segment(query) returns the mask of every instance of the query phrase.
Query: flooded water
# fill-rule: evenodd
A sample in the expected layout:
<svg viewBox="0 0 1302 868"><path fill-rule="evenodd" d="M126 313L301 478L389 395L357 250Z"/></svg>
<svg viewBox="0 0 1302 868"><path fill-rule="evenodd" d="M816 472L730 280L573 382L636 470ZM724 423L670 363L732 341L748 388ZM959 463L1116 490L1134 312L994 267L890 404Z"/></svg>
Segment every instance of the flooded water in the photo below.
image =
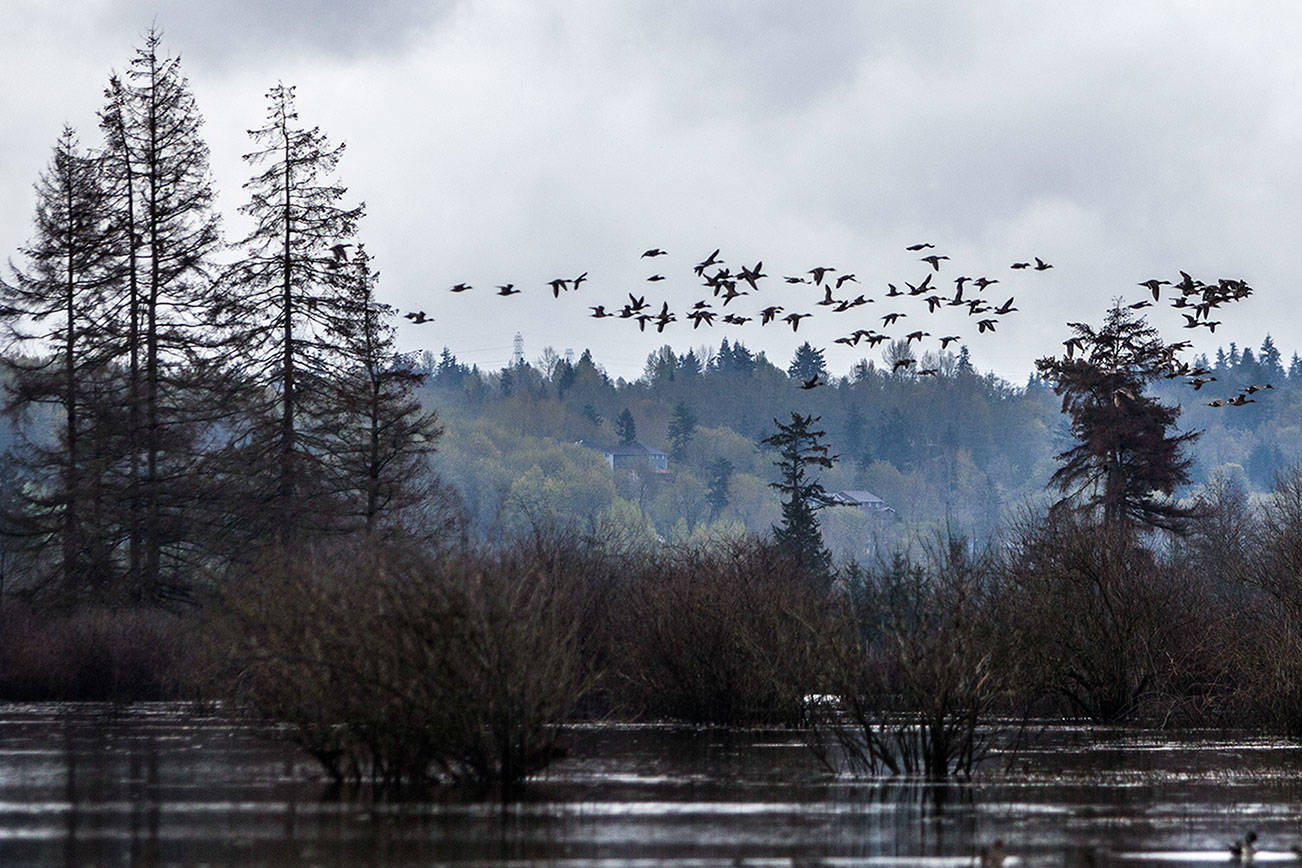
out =
<svg viewBox="0 0 1302 868"><path fill-rule="evenodd" d="M571 757L557 764L518 801L503 805L445 792L427 801L394 803L329 798L312 762L256 732L178 705L0 705L0 865L310 864L314 865L521 864L974 864L978 848L1002 838L1014 864L1192 864L1229 861L1228 843L1253 828L1260 835L1258 862L1296 860L1289 847L1302 843L1302 751L1281 740L1048 726L1007 768L990 769L974 783L950 786L939 806L916 783L854 780L827 774L793 732L759 730L725 732L651 726L591 726L572 731Z"/></svg>

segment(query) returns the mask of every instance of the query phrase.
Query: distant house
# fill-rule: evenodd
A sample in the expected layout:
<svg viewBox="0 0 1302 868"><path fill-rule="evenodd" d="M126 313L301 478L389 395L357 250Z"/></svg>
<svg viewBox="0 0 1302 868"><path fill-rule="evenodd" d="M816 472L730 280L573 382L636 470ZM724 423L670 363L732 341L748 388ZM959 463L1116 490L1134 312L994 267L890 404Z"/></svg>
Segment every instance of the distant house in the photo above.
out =
<svg viewBox="0 0 1302 868"><path fill-rule="evenodd" d="M827 500L830 505L855 507L864 512L892 514L896 511L889 506L880 498L867 490L842 490L828 493Z"/></svg>
<svg viewBox="0 0 1302 868"><path fill-rule="evenodd" d="M668 455L662 451L650 448L636 441L630 444L604 445L586 441L580 441L580 445L603 453L608 464L612 470L649 468L653 472L668 473Z"/></svg>

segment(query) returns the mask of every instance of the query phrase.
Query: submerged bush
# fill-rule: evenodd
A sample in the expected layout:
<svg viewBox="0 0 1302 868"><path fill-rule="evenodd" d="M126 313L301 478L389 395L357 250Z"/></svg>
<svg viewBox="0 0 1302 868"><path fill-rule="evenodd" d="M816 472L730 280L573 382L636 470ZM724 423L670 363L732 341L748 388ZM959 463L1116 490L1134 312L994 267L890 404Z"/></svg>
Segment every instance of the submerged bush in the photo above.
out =
<svg viewBox="0 0 1302 868"><path fill-rule="evenodd" d="M1001 615L1002 588L996 563L989 553L974 556L963 539L950 537L934 540L918 559L904 551L865 570L853 567L846 574L840 625L826 637L830 695L810 709L815 713L811 744L830 767L844 761L855 773L921 775L934 779L970 774L988 751L993 713L1007 704L1016 676L1008 651L1010 637Z"/></svg>
<svg viewBox="0 0 1302 868"><path fill-rule="evenodd" d="M1191 671L1207 651L1198 641L1209 639L1205 591L1195 578L1176 570L1129 530L1093 524L1077 516L1056 513L1041 522L1024 524L1016 537L1008 569L1026 630L1027 644L1022 653L1029 666L1029 684L1059 701L1041 710L1060 710L1098 722L1109 723L1137 717L1159 719L1169 713L1182 672Z"/></svg>
<svg viewBox="0 0 1302 868"><path fill-rule="evenodd" d="M581 697L590 680L578 653L577 626L564 577L519 552L465 552L435 556L392 545L369 549L333 548L293 554L271 552L250 576L233 584L218 615L217 660L231 661L220 669L239 704L266 719L283 723L290 735L338 781L370 779L387 786L453 782L512 785L540 770L560 754L558 727Z"/></svg>
<svg viewBox="0 0 1302 868"><path fill-rule="evenodd" d="M740 725L761 723L798 724L804 719L804 697L818 685L821 675L816 657L828 614L826 593L809 582L801 567L770 544L751 540L673 550L645 558L635 568L613 617L610 688L625 709L643 717L676 719L696 723Z"/></svg>
<svg viewBox="0 0 1302 868"><path fill-rule="evenodd" d="M93 606L72 610L43 610L18 601L7 601L0 608L0 698L11 700L54 700L127 701L164 699L176 696L185 658L183 637L191 626L184 617L154 608Z"/></svg>

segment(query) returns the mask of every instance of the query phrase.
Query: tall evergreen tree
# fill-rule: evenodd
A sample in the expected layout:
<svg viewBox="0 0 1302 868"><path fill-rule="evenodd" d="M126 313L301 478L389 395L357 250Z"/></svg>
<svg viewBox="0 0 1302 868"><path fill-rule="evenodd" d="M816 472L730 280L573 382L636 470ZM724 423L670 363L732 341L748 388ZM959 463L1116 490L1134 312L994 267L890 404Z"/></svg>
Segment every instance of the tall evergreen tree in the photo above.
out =
<svg viewBox="0 0 1302 868"><path fill-rule="evenodd" d="M126 469L128 497L132 578L144 594L154 593L160 583L164 553L184 536L182 515L193 499L195 389L190 381L191 361L205 350L201 324L212 303L208 264L220 241L207 146L201 135L203 120L178 58L161 54L161 32L152 28L130 63L125 78L111 78L100 123L107 137L104 160L117 214L120 280L115 333L120 337L116 353L127 370L128 442L133 451Z"/></svg>
<svg viewBox="0 0 1302 868"><path fill-rule="evenodd" d="M1140 526L1182 531L1194 512L1169 498L1177 486L1188 482L1192 462L1182 451L1198 437L1197 432L1170 433L1181 411L1143 394L1147 385L1172 373L1174 356L1147 321L1116 303L1098 330L1080 322L1071 326L1083 349L1072 358L1045 357L1037 361L1037 369L1053 383L1055 392L1062 397L1062 411L1068 415L1077 444L1059 455L1060 465L1051 480L1065 495L1057 506L1100 510L1103 523L1114 530Z"/></svg>
<svg viewBox="0 0 1302 868"><path fill-rule="evenodd" d="M258 148L244 157L257 172L246 185L251 200L240 210L254 219L254 228L242 244L246 255L228 273L217 315L232 326L232 345L240 350L240 363L251 387L249 428L244 438L249 460L264 473L263 496L276 523L272 533L283 542L295 539L299 533L321 523L311 502L314 491L324 480L325 439L331 415L327 387L344 362L342 335L352 327L349 298L352 275L347 265L348 251L364 206L342 205L347 190L333 176L345 146L332 146L318 127L304 128L294 105L294 88L279 84L268 92L267 124L249 133Z"/></svg>
<svg viewBox="0 0 1302 868"><path fill-rule="evenodd" d="M617 418L615 425L615 431L620 440L620 444L627 445L633 444L637 439L636 423L629 409L626 407L621 412Z"/></svg>
<svg viewBox="0 0 1302 868"><path fill-rule="evenodd" d="M353 275L345 310L349 325L341 328L344 365L331 385L335 397L331 401L336 417L329 426L325 447L344 502L345 527L362 529L370 537L396 526L427 494L429 475L427 459L442 431L433 412L425 412L413 392L425 377L416 371L413 361L394 350L393 309L377 301L374 290L378 275L372 270L367 252L360 245L349 267Z"/></svg>
<svg viewBox="0 0 1302 868"><path fill-rule="evenodd" d="M816 512L828 504L825 490L821 483L809 470L816 467L831 469L836 460L823 440L827 432L813 428L820 418L792 413L790 423L785 424L774 419L778 431L761 442L778 450L780 458L773 464L780 469L780 480L770 484L783 495L781 522L773 527L774 539L778 546L804 567L814 579L826 580L831 575L831 555L824 546Z"/></svg>
<svg viewBox="0 0 1302 868"><path fill-rule="evenodd" d="M676 404L668 426L668 436L671 447L671 455L677 460L682 461L686 454L686 449L694 435L697 422L697 418L683 400L679 400Z"/></svg>
<svg viewBox="0 0 1302 868"><path fill-rule="evenodd" d="M1263 340L1259 352L1258 363L1264 376L1269 380L1276 381L1282 379L1285 374L1282 364L1282 355L1268 333Z"/></svg>
<svg viewBox="0 0 1302 868"><path fill-rule="evenodd" d="M798 347L792 361L787 370L788 375L793 378L811 382L814 378L825 379L827 373L823 350L815 348L810 342L806 341Z"/></svg>
<svg viewBox="0 0 1302 868"><path fill-rule="evenodd" d="M726 458L718 458L709 465L708 471L709 477L707 485L707 502L710 507L710 521L716 520L729 503L729 493L731 478L734 472L734 465Z"/></svg>
<svg viewBox="0 0 1302 868"><path fill-rule="evenodd" d="M112 225L96 159L82 152L73 129L65 127L55 146L51 164L38 180L34 240L21 251L28 267L13 269L13 282L0 284L0 307L13 351L6 356L10 412L22 413L38 405L57 407L62 421L55 445L31 441L22 454L22 471L32 479L15 521L7 522L37 547L54 549L64 591L78 592L84 578L97 585L108 579L109 565L91 554L109 547L94 542L103 531L89 521L95 490L103 481L102 446L91 442L105 431L95 425L95 408L103 409L96 381L104 378L105 352L98 338L110 268Z"/></svg>

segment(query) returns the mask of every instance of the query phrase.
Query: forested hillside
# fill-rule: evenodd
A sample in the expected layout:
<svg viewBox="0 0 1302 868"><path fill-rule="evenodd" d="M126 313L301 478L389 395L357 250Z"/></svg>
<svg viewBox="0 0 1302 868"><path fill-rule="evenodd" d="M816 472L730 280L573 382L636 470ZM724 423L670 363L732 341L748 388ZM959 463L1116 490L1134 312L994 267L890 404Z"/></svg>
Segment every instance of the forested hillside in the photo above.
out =
<svg viewBox="0 0 1302 868"><path fill-rule="evenodd" d="M883 499L893 512L877 515L852 508L830 508L820 515L828 543L839 556L862 554L866 545L899 540L926 526L944 524L974 538L984 538L1025 505L1041 502L1058 453L1070 444L1056 396L1034 376L1020 387L978 370L965 350L940 359L940 377L889 372L888 347L881 364L865 358L846 375L815 389L801 389L801 381L826 371L821 352L806 343L784 367L725 338L717 348L676 352L667 345L649 356L643 376L631 382L609 377L589 352L569 360L548 349L533 363L523 361L489 373L460 363L449 350L424 354L422 368L430 375L422 395L448 429L433 460L440 474L464 497L474 528L489 535L538 521L592 525L617 514L667 538L731 529L764 532L779 518L772 453L758 444L791 411L818 415L838 463L823 479L828 490L867 490ZM1181 429L1204 432L1193 445L1192 495L1197 486L1218 475L1236 478L1249 491L1267 491L1277 471L1302 458L1302 362L1295 354L1287 370L1268 335L1257 352L1232 346L1196 363L1212 369L1215 378L1196 392L1180 381L1158 384L1158 397L1182 405ZM669 473L611 471L602 453L577 443L617 444L620 413L631 414L638 442L669 454ZM1273 386L1254 395L1254 404L1227 411L1207 404L1255 382Z"/></svg>

